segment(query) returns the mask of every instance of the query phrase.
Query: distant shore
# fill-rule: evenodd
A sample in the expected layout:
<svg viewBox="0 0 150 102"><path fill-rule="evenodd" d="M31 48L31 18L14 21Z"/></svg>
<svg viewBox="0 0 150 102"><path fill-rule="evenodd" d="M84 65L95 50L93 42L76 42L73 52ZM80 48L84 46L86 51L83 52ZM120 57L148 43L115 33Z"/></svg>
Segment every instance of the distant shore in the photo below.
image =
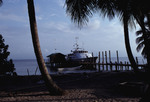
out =
<svg viewBox="0 0 150 102"><path fill-rule="evenodd" d="M129 102L127 101L137 102L139 101L142 94L141 95L140 90L135 87L122 87L121 88L120 83L129 82L141 82L141 80L137 79L133 72L125 71L127 72L105 72L85 73L66 74L52 75L53 80L57 83L56 84L59 86L63 89L68 93L62 96L49 96L41 76L40 75L32 76L22 76L12 77L6 76L8 77L1 76L0 79L0 101L4 101L6 102L8 101L13 102L18 101L16 102L31 101L44 101L44 102L48 101L61 102L59 101L68 102L72 101L79 102L97 102L105 102L109 101L118 102Z"/></svg>

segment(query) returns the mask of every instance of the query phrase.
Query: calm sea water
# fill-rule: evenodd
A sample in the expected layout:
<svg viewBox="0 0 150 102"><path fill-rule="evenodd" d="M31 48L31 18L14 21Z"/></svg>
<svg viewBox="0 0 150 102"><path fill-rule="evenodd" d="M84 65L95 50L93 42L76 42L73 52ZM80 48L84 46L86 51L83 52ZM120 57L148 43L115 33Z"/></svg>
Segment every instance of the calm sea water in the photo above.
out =
<svg viewBox="0 0 150 102"><path fill-rule="evenodd" d="M40 73L37 63L35 59L26 59L24 60L13 60L16 70L17 74L20 75L29 75L27 74L32 75L36 75L34 74L39 75L40 75ZM87 71L83 70L78 70L76 71L66 71L63 73L79 73L88 72L92 72L94 71L90 71L86 70ZM120 56L119 61L122 61L124 64L124 62L129 60L128 59L127 57L121 57ZM138 60L140 64L146 63L145 59L144 61L143 58L139 57L138 57ZM111 61L112 59L112 63L113 62L117 61L117 58L116 57L112 57ZM49 71L49 73L53 74L57 74L59 72L55 72ZM102 62L102 59L101 60ZM109 59L108 60L109 62Z"/></svg>
<svg viewBox="0 0 150 102"><path fill-rule="evenodd" d="M36 68L38 67L37 63L35 59L27 59L23 60L13 60L16 70L17 74L20 75L28 75L29 72L29 75L35 75ZM39 68L36 73L37 75L41 75L40 74Z"/></svg>

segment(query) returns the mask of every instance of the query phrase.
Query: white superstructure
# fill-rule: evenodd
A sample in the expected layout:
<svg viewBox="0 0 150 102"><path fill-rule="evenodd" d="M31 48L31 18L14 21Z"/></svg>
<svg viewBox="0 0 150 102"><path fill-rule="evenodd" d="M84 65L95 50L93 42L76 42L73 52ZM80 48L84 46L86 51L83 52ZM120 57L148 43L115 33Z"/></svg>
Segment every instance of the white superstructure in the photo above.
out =
<svg viewBox="0 0 150 102"><path fill-rule="evenodd" d="M76 42L74 46L75 48L74 47L75 50L70 52L72 52L72 53L67 55L66 59L70 61L89 61L89 60L97 58L98 57L93 57L91 53L88 53L88 51L86 51L83 49L79 48L79 46L77 42L77 38L76 37Z"/></svg>

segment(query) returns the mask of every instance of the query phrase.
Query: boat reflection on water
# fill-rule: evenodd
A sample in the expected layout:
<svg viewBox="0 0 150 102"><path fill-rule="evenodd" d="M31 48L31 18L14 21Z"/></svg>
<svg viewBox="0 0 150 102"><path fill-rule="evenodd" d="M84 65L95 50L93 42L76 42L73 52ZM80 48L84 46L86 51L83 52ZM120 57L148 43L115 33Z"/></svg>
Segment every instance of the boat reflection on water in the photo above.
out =
<svg viewBox="0 0 150 102"><path fill-rule="evenodd" d="M92 56L92 54L85 50L81 48L79 48L79 46L76 39L76 42L74 45L75 48L74 49L70 54L65 55L61 53L54 53L47 56L48 58L48 62L46 62L47 66L50 67L51 70L57 70L55 71L62 70L68 70L83 69L97 69L92 67L94 67L93 64L90 64L86 65L82 63L95 63L97 58L97 57Z"/></svg>

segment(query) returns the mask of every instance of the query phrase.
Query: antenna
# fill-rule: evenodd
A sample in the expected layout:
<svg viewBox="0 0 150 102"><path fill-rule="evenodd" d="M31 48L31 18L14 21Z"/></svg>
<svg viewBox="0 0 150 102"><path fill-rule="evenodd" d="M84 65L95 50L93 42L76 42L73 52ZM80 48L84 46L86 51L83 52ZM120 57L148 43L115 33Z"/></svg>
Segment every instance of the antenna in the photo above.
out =
<svg viewBox="0 0 150 102"><path fill-rule="evenodd" d="M79 37L75 37L76 41L74 45L75 47L76 52L79 48L78 41Z"/></svg>

